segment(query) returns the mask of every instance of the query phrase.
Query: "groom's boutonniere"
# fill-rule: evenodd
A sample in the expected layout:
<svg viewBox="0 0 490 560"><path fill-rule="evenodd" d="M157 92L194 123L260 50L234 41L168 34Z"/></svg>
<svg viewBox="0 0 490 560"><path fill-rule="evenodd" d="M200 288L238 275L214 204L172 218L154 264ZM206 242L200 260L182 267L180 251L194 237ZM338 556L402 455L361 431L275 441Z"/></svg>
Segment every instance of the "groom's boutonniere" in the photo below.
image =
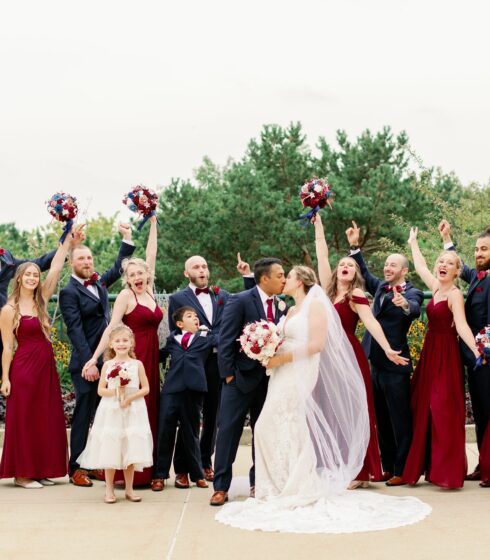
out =
<svg viewBox="0 0 490 560"><path fill-rule="evenodd" d="M277 296L275 298L276 302L276 306L277 308L280 312L284 312L285 311L287 307L286 303L281 297Z"/></svg>
<svg viewBox="0 0 490 560"><path fill-rule="evenodd" d="M218 297L220 292L220 287L216 285L214 285L210 287L210 288L215 297ZM216 302L218 306L224 305L222 304L224 303L223 301L220 297Z"/></svg>
<svg viewBox="0 0 490 560"><path fill-rule="evenodd" d="M207 336L210 331L209 328L205 325L200 325L197 332L199 333L199 335L204 337Z"/></svg>
<svg viewBox="0 0 490 560"><path fill-rule="evenodd" d="M4 255L5 253L5 249L4 249L0 247L0 257Z"/></svg>

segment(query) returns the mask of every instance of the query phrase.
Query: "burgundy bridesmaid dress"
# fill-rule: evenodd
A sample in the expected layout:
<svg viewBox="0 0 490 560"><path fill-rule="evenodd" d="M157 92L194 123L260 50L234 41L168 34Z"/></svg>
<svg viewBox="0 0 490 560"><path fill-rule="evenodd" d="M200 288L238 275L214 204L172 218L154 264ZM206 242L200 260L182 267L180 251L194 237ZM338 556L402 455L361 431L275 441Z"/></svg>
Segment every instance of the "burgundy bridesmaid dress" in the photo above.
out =
<svg viewBox="0 0 490 560"><path fill-rule="evenodd" d="M358 480L367 481L371 480L376 481L382 480L382 469L381 465L375 415L374 402L369 364L361 344L355 334L356 329L359 319L358 314L352 310L347 297L334 305L340 317L342 325L354 350L363 378L366 389L370 426L370 438L363 466L361 471L356 478ZM352 296L352 301L357 304L365 305L369 305L369 301L365 297Z"/></svg>
<svg viewBox="0 0 490 560"><path fill-rule="evenodd" d="M37 317L22 316L16 335L18 345L13 358L10 371L11 393L6 402L5 437L2 457L0 465L0 478L22 477L36 479L64 477L68 471L68 453L65 420L59 380L51 342L46 338Z"/></svg>
<svg viewBox="0 0 490 560"><path fill-rule="evenodd" d="M160 376L158 327L164 316L159 306L155 304L155 309L153 310L139 303L135 293L136 305L134 309L123 317L123 322L133 331L135 338L135 357L143 363L149 383L150 393L145 397L154 446L154 458L156 455L156 450L158 430L158 423L160 396ZM150 485L152 478L152 468L147 468L142 472L135 472L134 484L140 486ZM121 478L117 475L116 479Z"/></svg>
<svg viewBox="0 0 490 560"><path fill-rule="evenodd" d="M444 488L459 488L463 486L467 468L465 449L465 406L464 379L457 334L447 300L442 300L436 304L432 298L427 306L428 326L420 358L411 381L411 405L413 417L413 437L403 474L404 481L410 484L415 484L424 472L427 481Z"/></svg>

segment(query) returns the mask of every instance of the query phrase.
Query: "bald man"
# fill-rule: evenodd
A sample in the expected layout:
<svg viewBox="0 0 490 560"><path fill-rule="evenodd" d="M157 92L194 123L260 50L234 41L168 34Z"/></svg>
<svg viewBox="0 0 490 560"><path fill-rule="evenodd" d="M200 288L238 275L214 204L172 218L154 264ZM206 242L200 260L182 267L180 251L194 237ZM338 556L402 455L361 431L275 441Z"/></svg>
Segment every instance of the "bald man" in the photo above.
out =
<svg viewBox="0 0 490 560"><path fill-rule="evenodd" d="M204 400L203 409L203 425L200 441L201 460L206 480L213 481L212 456L214 452L216 436L216 423L221 387L221 379L219 374L217 356L217 349L222 312L229 296L228 292L218 287L209 285L209 269L206 261L202 256L191 256L185 263L184 275L189 281L189 285L184 289L175 293L170 296L168 313L171 332L177 328L172 319L174 311L182 307L189 306L196 310L200 323L210 330L209 336L212 340L212 345L205 363L207 390ZM174 469L176 474L175 487L180 488L189 488L188 470L185 451L182 438L179 433L177 441L174 458ZM160 490L158 485L151 488L155 490Z"/></svg>
<svg viewBox="0 0 490 560"><path fill-rule="evenodd" d="M386 355L379 345L366 330L363 340L363 348L371 363L371 373L381 456L385 479L388 486L397 486L403 484L402 476L412 437L412 420L410 406L410 377L413 369L411 362L404 366L396 365L387 359ZM360 230L354 221L352 226L346 232L351 251L350 255L358 264L365 283L366 290L374 297L373 313L381 325L391 348L400 349L403 357L410 359L410 353L407 338L408 331L413 320L420 316L423 293L405 280L409 270L409 260L402 254L392 254L387 257L383 270L384 281L370 273L362 255L359 244Z"/></svg>

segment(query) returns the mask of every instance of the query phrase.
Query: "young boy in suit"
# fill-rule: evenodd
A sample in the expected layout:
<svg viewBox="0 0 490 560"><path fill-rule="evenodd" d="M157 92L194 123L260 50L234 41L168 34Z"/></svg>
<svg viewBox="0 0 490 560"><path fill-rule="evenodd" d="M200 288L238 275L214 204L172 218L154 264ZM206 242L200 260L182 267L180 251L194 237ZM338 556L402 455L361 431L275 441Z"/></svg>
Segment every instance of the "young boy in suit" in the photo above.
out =
<svg viewBox="0 0 490 560"><path fill-rule="evenodd" d="M159 429L155 477L152 483L152 490L159 491L164 489L165 479L169 478L169 473L175 447L177 423L182 436L191 480L200 488L207 488L202 465L199 441L200 420L204 396L208 389L204 364L209 352L211 341L207 330L200 330L199 318L194 308L186 306L178 308L173 314L172 318L177 328L169 335L165 349L161 351L161 359L170 356L170 363L161 393Z"/></svg>

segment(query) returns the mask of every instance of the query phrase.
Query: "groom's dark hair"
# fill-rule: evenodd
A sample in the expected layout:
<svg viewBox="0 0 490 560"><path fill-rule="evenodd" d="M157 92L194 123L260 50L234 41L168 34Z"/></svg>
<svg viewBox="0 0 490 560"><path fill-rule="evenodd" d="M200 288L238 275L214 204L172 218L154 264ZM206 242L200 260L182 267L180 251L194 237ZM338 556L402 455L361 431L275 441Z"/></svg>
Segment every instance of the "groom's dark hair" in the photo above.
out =
<svg viewBox="0 0 490 560"><path fill-rule="evenodd" d="M271 267L276 264L282 265L282 261L276 258L268 257L269 258L264 258L257 260L254 264L254 277L256 284L259 284L262 276L270 276Z"/></svg>

